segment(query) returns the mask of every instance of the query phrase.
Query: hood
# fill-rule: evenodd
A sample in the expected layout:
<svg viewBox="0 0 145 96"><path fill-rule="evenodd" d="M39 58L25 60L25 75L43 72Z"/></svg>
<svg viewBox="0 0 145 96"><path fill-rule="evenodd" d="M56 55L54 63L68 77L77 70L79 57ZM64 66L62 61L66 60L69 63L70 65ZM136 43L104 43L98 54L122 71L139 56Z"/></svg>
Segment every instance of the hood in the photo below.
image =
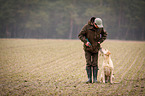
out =
<svg viewBox="0 0 145 96"><path fill-rule="evenodd" d="M91 17L89 21L88 20L88 25L93 25L94 22L96 17Z"/></svg>

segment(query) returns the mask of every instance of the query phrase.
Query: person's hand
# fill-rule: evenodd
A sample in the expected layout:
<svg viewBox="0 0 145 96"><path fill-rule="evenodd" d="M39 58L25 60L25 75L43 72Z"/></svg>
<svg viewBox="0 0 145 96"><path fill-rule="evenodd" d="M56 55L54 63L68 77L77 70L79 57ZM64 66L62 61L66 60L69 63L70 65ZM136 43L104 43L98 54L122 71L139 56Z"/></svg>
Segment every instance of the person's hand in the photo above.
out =
<svg viewBox="0 0 145 96"><path fill-rule="evenodd" d="M85 45L90 47L91 43L90 45L90 42L87 42Z"/></svg>
<svg viewBox="0 0 145 96"><path fill-rule="evenodd" d="M98 42L98 47L99 45L101 49L101 44L102 43Z"/></svg>

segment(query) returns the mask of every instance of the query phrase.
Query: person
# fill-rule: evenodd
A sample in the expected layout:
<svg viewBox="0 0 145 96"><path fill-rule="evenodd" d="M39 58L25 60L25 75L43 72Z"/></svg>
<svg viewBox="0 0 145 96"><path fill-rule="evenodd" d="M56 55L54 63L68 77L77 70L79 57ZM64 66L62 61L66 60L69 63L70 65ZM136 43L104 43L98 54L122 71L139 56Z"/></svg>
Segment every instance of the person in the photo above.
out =
<svg viewBox="0 0 145 96"><path fill-rule="evenodd" d="M97 83L98 82L97 79L98 69L99 71L98 66L98 52L100 48L100 44L106 39L107 35L107 33L103 28L102 20L99 18L93 17L92 16L88 22L88 24L84 25L84 26L81 30L78 36L79 39L84 43L84 47L86 62L86 70L88 78L88 82L87 80L86 83L92 83L92 72L93 74L93 83Z"/></svg>

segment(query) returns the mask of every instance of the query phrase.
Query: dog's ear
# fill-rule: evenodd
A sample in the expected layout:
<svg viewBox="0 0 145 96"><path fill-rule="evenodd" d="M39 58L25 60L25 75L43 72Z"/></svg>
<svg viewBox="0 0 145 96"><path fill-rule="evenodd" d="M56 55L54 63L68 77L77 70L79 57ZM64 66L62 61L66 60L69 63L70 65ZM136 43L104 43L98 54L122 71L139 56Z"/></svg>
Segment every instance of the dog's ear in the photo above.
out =
<svg viewBox="0 0 145 96"><path fill-rule="evenodd" d="M109 50L107 53L108 57L111 53Z"/></svg>

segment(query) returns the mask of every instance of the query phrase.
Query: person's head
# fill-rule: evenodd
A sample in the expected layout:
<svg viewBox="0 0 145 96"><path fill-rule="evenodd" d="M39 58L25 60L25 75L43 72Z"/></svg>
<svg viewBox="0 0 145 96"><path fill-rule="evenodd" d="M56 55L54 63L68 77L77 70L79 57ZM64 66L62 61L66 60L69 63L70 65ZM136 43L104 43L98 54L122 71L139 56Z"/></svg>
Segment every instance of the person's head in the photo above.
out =
<svg viewBox="0 0 145 96"><path fill-rule="evenodd" d="M97 28L103 28L102 20L99 18L95 18L94 22L94 26Z"/></svg>

